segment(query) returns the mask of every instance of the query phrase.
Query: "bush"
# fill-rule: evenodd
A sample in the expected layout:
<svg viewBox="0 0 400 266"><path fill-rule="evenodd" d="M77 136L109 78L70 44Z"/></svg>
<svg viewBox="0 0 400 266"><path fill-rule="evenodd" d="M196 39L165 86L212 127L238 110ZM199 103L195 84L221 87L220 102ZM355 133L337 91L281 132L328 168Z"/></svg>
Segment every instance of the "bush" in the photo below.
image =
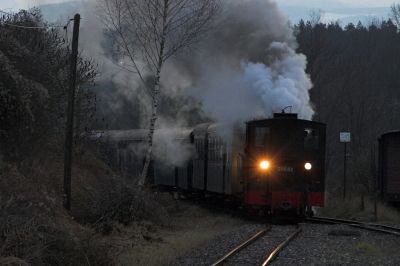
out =
<svg viewBox="0 0 400 266"><path fill-rule="evenodd" d="M83 265L87 264L100 265L109 265L110 262L106 255L106 250L97 241L85 241L81 239L91 238L90 232L71 232L68 228L68 224L61 219L46 215L46 204L41 205L31 200L12 197L1 201L0 212L0 259L1 265L7 264L12 265ZM77 238L77 233L81 238Z"/></svg>
<svg viewBox="0 0 400 266"><path fill-rule="evenodd" d="M327 199L327 203L325 207L319 210L318 215L334 217L352 219L366 221L376 221L392 223L400 223L400 212L397 210L386 205L380 201L377 202L377 207L376 218L375 215L375 205L374 200L367 197L358 196L348 197L345 201L341 198L334 197L330 197Z"/></svg>
<svg viewBox="0 0 400 266"><path fill-rule="evenodd" d="M23 10L13 15L0 17L0 69L0 152L8 159L18 160L28 155L32 147L52 135L58 135L62 133L65 123L65 115L69 78L69 63L70 51L57 29L38 29L14 27L9 25L14 25L34 27L47 26L37 8L27 11ZM85 84L92 84L96 73L95 65L89 60L80 58L78 69L78 83L81 89L77 91L77 110L81 110L77 116L80 128L85 127L87 121L91 119L94 111L95 97L84 89Z"/></svg>

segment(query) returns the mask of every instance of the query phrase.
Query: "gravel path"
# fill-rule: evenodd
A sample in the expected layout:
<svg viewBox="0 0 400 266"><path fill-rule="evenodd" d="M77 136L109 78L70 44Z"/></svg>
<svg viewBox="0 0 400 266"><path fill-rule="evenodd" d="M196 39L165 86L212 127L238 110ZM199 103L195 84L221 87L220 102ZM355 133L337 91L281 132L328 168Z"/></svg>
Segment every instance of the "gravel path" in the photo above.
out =
<svg viewBox="0 0 400 266"><path fill-rule="evenodd" d="M347 265L400 265L400 237L393 236L350 227L345 225L299 224L303 230L298 237L289 244L279 255L271 265ZM194 249L183 257L178 259L168 265L210 265L240 243L260 230L266 228L266 225L256 224L247 224L242 226L240 230L217 237L212 242L200 247ZM283 226L277 225L273 225L272 229L266 235L254 242L227 261L224 265L259 265L268 253L288 236L296 230L294 225Z"/></svg>

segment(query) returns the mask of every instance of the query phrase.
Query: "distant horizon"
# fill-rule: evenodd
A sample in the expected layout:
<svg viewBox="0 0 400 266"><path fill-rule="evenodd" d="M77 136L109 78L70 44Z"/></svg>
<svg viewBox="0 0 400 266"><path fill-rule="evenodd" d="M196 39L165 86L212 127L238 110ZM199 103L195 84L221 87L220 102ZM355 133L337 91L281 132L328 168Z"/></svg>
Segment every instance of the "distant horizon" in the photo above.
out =
<svg viewBox="0 0 400 266"><path fill-rule="evenodd" d="M314 9L332 9L355 8L365 8L386 7L390 7L394 3L399 3L400 1L390 0L382 0L378 1L372 0L289 0L271 0L277 3L281 7L300 7ZM0 9L7 9L12 10L25 9L30 8L34 6L67 2L90 2L96 0L1 0L0 5Z"/></svg>
<svg viewBox="0 0 400 266"><path fill-rule="evenodd" d="M275 0L275 1L282 12L290 19L291 23L296 24L301 19L306 20L310 18L310 12L321 10L322 12L322 22L339 21L341 24L356 23L360 21L367 24L370 19L387 19L390 11L390 6L397 1L385 0L378 1L366 0L290 0ZM21 9L31 8L37 6L55 5L60 3L64 4L71 2L81 3L95 1L93 0L1 0L0 6L0 10L9 11L14 11ZM57 14L49 14L48 19L54 20ZM65 15L60 12L60 16Z"/></svg>

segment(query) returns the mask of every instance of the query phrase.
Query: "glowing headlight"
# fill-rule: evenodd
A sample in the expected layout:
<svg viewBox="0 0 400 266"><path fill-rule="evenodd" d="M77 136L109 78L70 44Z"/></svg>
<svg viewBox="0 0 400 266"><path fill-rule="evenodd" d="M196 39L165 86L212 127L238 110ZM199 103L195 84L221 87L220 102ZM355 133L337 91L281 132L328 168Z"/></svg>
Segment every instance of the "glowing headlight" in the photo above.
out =
<svg viewBox="0 0 400 266"><path fill-rule="evenodd" d="M265 160L262 160L259 165L259 167L263 170L267 170L270 166L270 165L269 161Z"/></svg>
<svg viewBox="0 0 400 266"><path fill-rule="evenodd" d="M304 165L304 168L308 171L312 169L312 164L308 162L307 161Z"/></svg>

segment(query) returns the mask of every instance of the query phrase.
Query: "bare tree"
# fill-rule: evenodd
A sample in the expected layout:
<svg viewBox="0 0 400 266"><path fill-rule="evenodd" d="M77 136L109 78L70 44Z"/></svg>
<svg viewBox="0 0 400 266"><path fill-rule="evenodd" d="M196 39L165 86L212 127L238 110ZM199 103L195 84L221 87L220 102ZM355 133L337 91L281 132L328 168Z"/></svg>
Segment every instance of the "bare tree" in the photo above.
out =
<svg viewBox="0 0 400 266"><path fill-rule="evenodd" d="M208 30L212 20L218 9L218 0L123 0L102 0L100 5L102 18L117 44L122 54L129 59L129 64L124 66L125 69L137 75L152 98L152 109L148 137L148 145L145 162L139 183L141 185L145 184L151 159L155 126L158 116L158 109L160 90L160 74L165 61L182 49L191 45L198 41L203 34ZM154 78L151 84L145 81L144 75L150 74ZM146 66L142 67L144 61Z"/></svg>
<svg viewBox="0 0 400 266"><path fill-rule="evenodd" d="M312 9L314 10L310 10L308 16L309 16L309 20L312 26L314 26L322 22L322 18L324 14L324 11L320 9Z"/></svg>
<svg viewBox="0 0 400 266"><path fill-rule="evenodd" d="M400 28L400 4L392 4L390 8L390 12L389 16L393 21L397 28Z"/></svg>

